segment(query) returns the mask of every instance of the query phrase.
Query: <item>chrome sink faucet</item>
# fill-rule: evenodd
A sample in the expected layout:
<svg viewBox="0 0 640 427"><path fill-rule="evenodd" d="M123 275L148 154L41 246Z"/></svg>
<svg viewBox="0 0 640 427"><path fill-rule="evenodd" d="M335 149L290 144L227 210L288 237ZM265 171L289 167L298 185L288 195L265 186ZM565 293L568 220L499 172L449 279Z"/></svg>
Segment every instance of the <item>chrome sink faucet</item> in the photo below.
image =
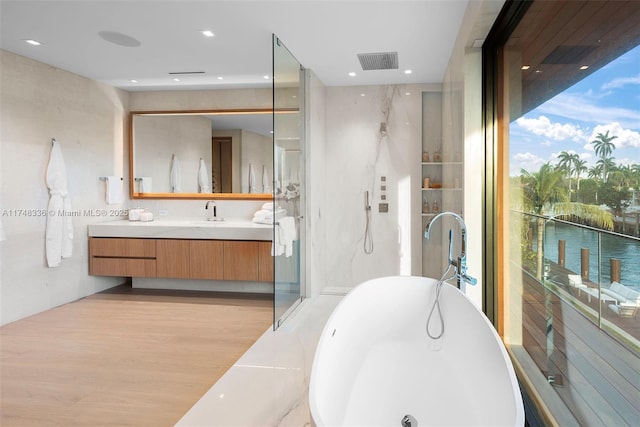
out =
<svg viewBox="0 0 640 427"><path fill-rule="evenodd" d="M453 247L453 230L449 230L449 252L448 261L456 270L457 287L464 291L465 282L473 285L477 285L477 280L467 274L466 253L466 225L461 216L453 212L442 212L434 217L430 222L425 232L424 237L428 240L432 225L436 222L437 219L443 216L453 216L459 223L461 230L461 236L462 240L461 247L461 253L455 260L452 253Z"/></svg>
<svg viewBox="0 0 640 427"><path fill-rule="evenodd" d="M211 200L206 202L205 209L209 210L210 205L212 205L211 216L206 220L213 221L223 221L223 218L218 218L217 215L217 206L215 201Z"/></svg>

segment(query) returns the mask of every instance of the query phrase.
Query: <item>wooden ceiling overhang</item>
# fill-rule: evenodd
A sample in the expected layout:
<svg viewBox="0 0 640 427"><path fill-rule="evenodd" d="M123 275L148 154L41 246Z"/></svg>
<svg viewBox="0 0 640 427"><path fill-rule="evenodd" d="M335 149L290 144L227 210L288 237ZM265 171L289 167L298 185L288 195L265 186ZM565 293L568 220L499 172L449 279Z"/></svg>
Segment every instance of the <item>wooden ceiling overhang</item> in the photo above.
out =
<svg viewBox="0 0 640 427"><path fill-rule="evenodd" d="M521 114L528 112L640 44L640 0L580 1L555 1L535 0L531 5L506 44L510 50L517 51L521 58L521 65L529 68L522 70L522 97Z"/></svg>

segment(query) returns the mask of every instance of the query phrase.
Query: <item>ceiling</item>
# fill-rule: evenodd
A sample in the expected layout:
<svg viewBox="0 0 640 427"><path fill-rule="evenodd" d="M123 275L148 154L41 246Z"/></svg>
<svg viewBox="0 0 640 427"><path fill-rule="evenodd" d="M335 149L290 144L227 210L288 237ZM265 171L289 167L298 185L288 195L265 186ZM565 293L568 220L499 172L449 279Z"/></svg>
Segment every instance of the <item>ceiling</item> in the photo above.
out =
<svg viewBox="0 0 640 427"><path fill-rule="evenodd" d="M442 82L449 59L467 7L467 0L300 0L273 1L173 0L133 0L20 1L0 0L0 46L4 49L71 72L129 91L181 89L219 89L249 87L270 87L271 65L272 34L276 34L303 66L311 69L326 86L400 84ZM398 69L362 71L357 53L398 52ZM32 39L44 43L39 46L28 45L24 39ZM216 36L206 38L200 30L211 30ZM171 75L177 72L195 72L199 74Z"/></svg>

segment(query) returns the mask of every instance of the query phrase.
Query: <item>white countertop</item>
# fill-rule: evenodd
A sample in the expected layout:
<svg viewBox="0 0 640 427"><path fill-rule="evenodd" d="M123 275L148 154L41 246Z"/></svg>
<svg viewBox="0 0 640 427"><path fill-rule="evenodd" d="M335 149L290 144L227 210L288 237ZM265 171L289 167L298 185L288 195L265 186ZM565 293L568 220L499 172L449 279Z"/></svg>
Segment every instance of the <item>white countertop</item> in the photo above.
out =
<svg viewBox="0 0 640 427"><path fill-rule="evenodd" d="M239 220L209 221L199 218L191 219L162 219L146 222L121 220L98 223L88 225L88 236L93 237L119 237L142 238L170 238L193 239L242 240L272 241L273 236L273 225L259 224L246 220Z"/></svg>

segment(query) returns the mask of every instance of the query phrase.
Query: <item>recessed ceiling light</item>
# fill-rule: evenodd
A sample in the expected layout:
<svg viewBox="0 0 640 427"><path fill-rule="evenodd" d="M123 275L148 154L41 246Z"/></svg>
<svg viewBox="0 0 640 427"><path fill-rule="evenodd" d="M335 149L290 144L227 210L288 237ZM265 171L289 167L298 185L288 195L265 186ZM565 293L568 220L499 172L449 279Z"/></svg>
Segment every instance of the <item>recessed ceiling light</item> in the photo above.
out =
<svg viewBox="0 0 640 427"><path fill-rule="evenodd" d="M406 74L411 74L412 72L412 70L408 69L403 72Z"/></svg>
<svg viewBox="0 0 640 427"><path fill-rule="evenodd" d="M580 68L580 70L585 70L589 68L589 66L587 65L582 65Z"/></svg>
<svg viewBox="0 0 640 427"><path fill-rule="evenodd" d="M173 81L178 82L181 80L178 78L173 78Z"/></svg>
<svg viewBox="0 0 640 427"><path fill-rule="evenodd" d="M361 93L360 96L363 97L365 96L365 93Z"/></svg>
<svg viewBox="0 0 640 427"><path fill-rule="evenodd" d="M24 39L25 42L31 45L35 46L39 46L45 44L43 43L33 39Z"/></svg>
<svg viewBox="0 0 640 427"><path fill-rule="evenodd" d="M134 79L131 79L130 82L133 83L138 83L138 81Z"/></svg>
<svg viewBox="0 0 640 427"><path fill-rule="evenodd" d="M212 31L208 30L204 30L200 31L204 36L209 37L214 37L215 35Z"/></svg>
<svg viewBox="0 0 640 427"><path fill-rule="evenodd" d="M355 77L356 75L356 73L354 72L350 72L347 74L351 77Z"/></svg>
<svg viewBox="0 0 640 427"><path fill-rule="evenodd" d="M523 70L527 70L530 69L530 65L524 65L520 68Z"/></svg>
<svg viewBox="0 0 640 427"><path fill-rule="evenodd" d="M225 79L221 76L217 77L218 80L222 80Z"/></svg>
<svg viewBox="0 0 640 427"><path fill-rule="evenodd" d="M543 72L541 70L537 70L536 69L535 73L539 74Z"/></svg>
<svg viewBox="0 0 640 427"><path fill-rule="evenodd" d="M269 79L271 78L267 75L264 75L263 78L265 79Z"/></svg>
<svg viewBox="0 0 640 427"><path fill-rule="evenodd" d="M406 96L410 96L411 94L411 92L406 92L405 94Z"/></svg>

